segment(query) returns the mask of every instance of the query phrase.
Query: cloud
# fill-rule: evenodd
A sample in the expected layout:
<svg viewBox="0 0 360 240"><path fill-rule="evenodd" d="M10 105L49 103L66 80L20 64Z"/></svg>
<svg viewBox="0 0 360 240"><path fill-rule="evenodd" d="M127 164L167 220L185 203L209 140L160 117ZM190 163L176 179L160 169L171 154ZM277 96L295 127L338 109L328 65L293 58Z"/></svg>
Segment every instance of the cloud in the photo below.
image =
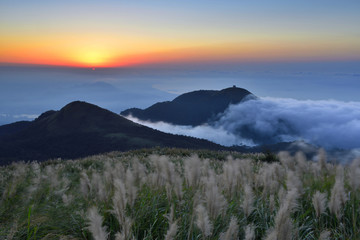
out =
<svg viewBox="0 0 360 240"><path fill-rule="evenodd" d="M333 100L321 101L314 101L310 100L304 101L291 99L261 98L256 100L250 100L237 105L230 106L217 122L213 123L215 127L221 126L225 130L246 139L252 139L256 144L271 143L281 141L303 140L327 148L339 148L350 149L360 147L360 102L342 102Z"/></svg>
<svg viewBox="0 0 360 240"><path fill-rule="evenodd" d="M163 122L155 122L143 121L130 115L131 116L124 116L128 119L132 121L149 127L155 129L168 133L176 134L195 137L209 140L222 145L226 146L239 145L243 145L254 146L254 144L251 140L243 139L239 136L233 134L225 130L221 126L217 127L207 125L203 125L194 127L190 126L182 125L174 125L169 123Z"/></svg>
<svg viewBox="0 0 360 240"><path fill-rule="evenodd" d="M174 125L162 122L153 123L139 120L130 116L129 119L139 123L165 132L190 136L207 139L226 146L237 145L246 145L251 146L259 144L269 144L284 141L289 141L302 140L323 147L330 149L334 148L351 149L360 148L360 102L344 102L332 100L315 101L311 100L300 100L280 98L260 98L249 100L236 105L231 105L224 113L219 116L218 121L195 127Z"/></svg>
<svg viewBox="0 0 360 240"><path fill-rule="evenodd" d="M27 119L32 120L38 117L40 115L36 114L16 114L18 115L13 115L13 118L18 119Z"/></svg>

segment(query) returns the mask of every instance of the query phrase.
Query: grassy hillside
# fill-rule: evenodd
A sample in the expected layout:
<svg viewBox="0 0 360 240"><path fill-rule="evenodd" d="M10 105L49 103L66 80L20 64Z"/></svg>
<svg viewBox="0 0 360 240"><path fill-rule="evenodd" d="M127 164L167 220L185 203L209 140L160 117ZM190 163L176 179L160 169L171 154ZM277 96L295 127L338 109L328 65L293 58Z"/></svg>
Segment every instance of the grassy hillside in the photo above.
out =
<svg viewBox="0 0 360 240"><path fill-rule="evenodd" d="M325 162L325 155L322 151L319 156L319 162L310 162L300 153L293 157L283 152L278 158L270 158L260 154L245 155L233 152L195 151L176 149L154 149L133 151L125 153L116 152L68 161L55 160L39 163L16 163L0 168L0 239L253 239L360 239L360 229L360 160L354 161L351 166L336 165Z"/></svg>

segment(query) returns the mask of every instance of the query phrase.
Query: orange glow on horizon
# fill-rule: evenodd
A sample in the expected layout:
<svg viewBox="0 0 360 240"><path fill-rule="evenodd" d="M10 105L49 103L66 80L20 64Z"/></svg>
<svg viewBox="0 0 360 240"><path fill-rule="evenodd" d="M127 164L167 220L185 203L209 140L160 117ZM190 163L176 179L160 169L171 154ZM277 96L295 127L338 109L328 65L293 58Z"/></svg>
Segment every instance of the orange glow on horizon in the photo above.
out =
<svg viewBox="0 0 360 240"><path fill-rule="evenodd" d="M322 44L298 44L291 42L266 42L257 41L227 44L221 44L195 47L173 48L168 46L163 50L158 47L149 47L149 51L144 50L142 46L142 51L133 51L120 48L112 43L107 42L87 43L81 44L81 40L72 41L76 43L71 44L69 39L64 45L64 41L51 44L51 41L45 43L29 42L25 44L19 42L11 43L7 42L8 47L0 46L0 63L34 64L96 68L97 67L116 67L133 66L147 64L176 63L227 62L272 61L335 60L349 59L358 60L360 55L360 49L344 49L344 47Z"/></svg>
<svg viewBox="0 0 360 240"><path fill-rule="evenodd" d="M191 9L181 1L162 1L156 4L151 1L90 1L85 4L80 1L24 1L20 4L16 1L4 1L0 6L0 64L9 63L89 67L114 67L169 63L194 63L223 62L302 61L327 60L331 61L344 60L360 60L360 30L356 23L360 18L357 10L360 5L357 1L347 4L330 4L325 8L320 4L315 4L311 1L298 1L292 4L276 2L260 3L256 1L232 1L226 4L221 2L208 4L195 1Z"/></svg>

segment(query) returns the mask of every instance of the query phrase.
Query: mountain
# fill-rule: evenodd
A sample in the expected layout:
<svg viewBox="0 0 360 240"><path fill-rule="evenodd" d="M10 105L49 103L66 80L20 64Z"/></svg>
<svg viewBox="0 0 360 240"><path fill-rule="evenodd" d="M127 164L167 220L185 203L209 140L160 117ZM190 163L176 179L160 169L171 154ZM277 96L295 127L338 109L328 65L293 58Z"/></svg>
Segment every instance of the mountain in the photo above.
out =
<svg viewBox="0 0 360 240"><path fill-rule="evenodd" d="M196 149L206 148L207 149L226 149L221 146L208 141L194 138L164 133L132 122L119 115L91 104L84 102L77 101L69 104L58 111L49 111L42 114L36 119L30 122L21 122L5 125L0 127L0 164L5 164L12 161L25 160L45 160L51 158L74 158L112 151L116 150L123 151L134 149L159 146L162 147L174 147Z"/></svg>
<svg viewBox="0 0 360 240"><path fill-rule="evenodd" d="M161 121L179 125L191 125L193 126L200 125L216 118L218 114L224 112L230 104L236 104L246 99L246 97L255 97L252 93L245 89L236 87L233 87L224 89L219 91L213 90L203 90L195 91L183 94L171 101L157 103L145 109L131 108L120 113L124 116L132 115L132 116L142 120L146 120L154 122Z"/></svg>
<svg viewBox="0 0 360 240"><path fill-rule="evenodd" d="M8 124L0 126L0 138L6 136L14 134L24 129L25 129L31 125L31 122L29 121L18 121L20 122L11 123L13 124Z"/></svg>

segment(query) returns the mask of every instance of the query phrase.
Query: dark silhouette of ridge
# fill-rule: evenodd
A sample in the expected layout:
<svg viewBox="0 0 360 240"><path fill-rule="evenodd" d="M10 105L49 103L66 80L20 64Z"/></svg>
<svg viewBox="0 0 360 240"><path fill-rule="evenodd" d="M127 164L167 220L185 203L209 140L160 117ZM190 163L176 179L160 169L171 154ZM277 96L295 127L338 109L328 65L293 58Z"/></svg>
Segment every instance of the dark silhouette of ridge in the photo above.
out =
<svg viewBox="0 0 360 240"><path fill-rule="evenodd" d="M121 112L121 115L126 116L131 115L139 119L155 122L162 121L179 125L190 125L194 126L203 124L215 119L217 115L224 112L230 104L236 104L246 99L246 97L255 97L252 93L247 90L242 88L238 88L234 86L234 87L224 89L219 91L213 90L203 90L195 91L183 94L171 101L157 103L145 109L131 108Z"/></svg>
<svg viewBox="0 0 360 240"><path fill-rule="evenodd" d="M69 104L58 111L48 111L42 114L36 119L30 122L21 122L0 126L0 164L6 164L13 161L24 160L45 160L51 158L75 158L117 150L122 151L159 146L162 147L174 147L196 149L224 149L226 148L208 141L194 138L164 133L141 125L133 122L119 115L95 105L84 102L77 101Z"/></svg>

